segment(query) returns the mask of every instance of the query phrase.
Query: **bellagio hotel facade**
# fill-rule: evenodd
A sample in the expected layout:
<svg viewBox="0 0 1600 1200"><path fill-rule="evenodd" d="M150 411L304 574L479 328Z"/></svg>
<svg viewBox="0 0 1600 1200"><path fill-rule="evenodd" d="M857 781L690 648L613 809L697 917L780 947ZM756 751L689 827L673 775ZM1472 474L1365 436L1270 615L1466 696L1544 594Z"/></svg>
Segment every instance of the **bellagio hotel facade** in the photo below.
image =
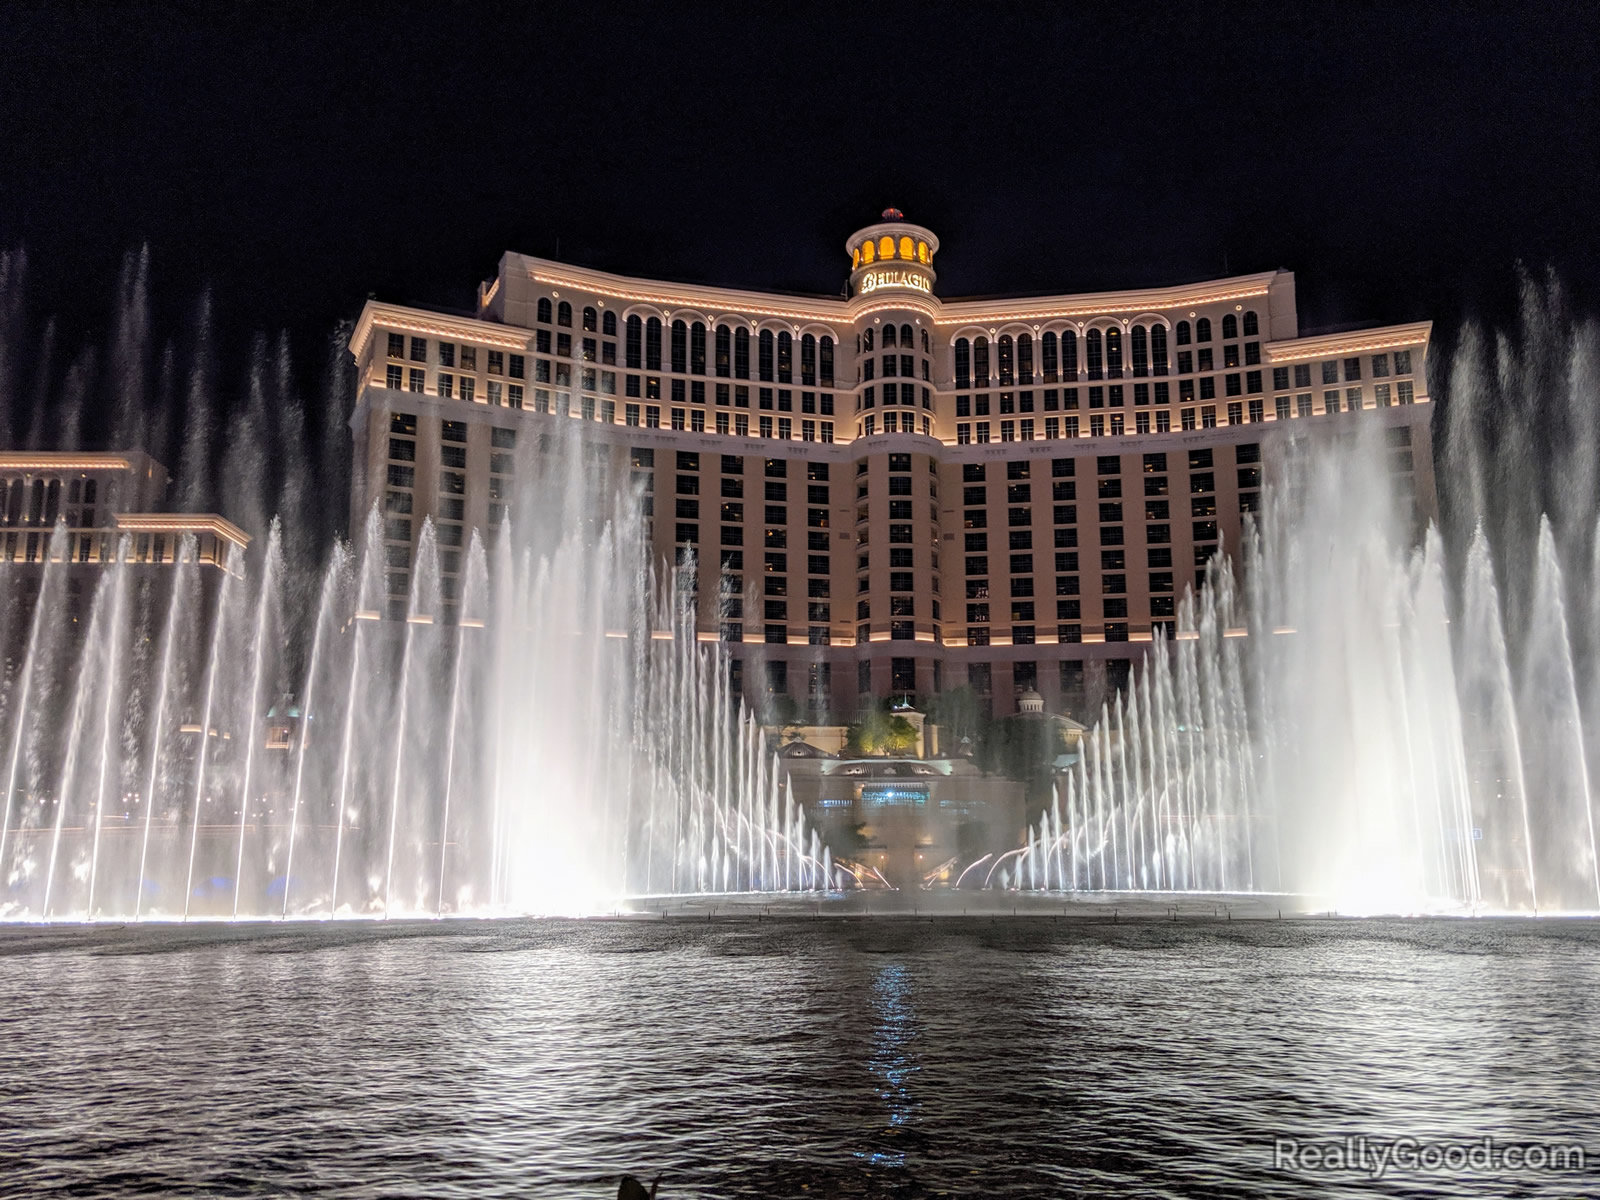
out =
<svg viewBox="0 0 1600 1200"><path fill-rule="evenodd" d="M942 300L936 293L937 236L893 210L847 239L848 296L816 297L655 282L507 252L469 316L368 301L349 343L358 369L351 527L358 529L375 503L384 514L389 593L401 613L423 517L437 527L447 608L473 527L492 539L508 515L517 476L568 422L579 422L597 475L642 487L657 555L670 561L696 548L699 638L727 642L748 699L790 694L803 712L851 714L861 696L926 696L967 683L1000 716L1030 687L1054 710L1085 718L1174 614L1185 588L1199 583L1219 543L1234 545L1284 449L1376 422L1391 468L1420 515L1435 507L1425 366L1430 322L1301 337L1293 273L1284 270L1166 287L1011 299ZM735 598L719 600L725 575Z"/></svg>

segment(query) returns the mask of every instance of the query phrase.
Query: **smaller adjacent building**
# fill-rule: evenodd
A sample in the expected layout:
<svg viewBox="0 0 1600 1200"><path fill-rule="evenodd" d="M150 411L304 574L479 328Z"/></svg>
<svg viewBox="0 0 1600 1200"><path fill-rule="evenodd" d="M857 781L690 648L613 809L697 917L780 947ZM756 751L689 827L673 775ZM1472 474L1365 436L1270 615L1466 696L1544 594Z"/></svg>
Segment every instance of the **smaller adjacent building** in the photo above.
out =
<svg viewBox="0 0 1600 1200"><path fill-rule="evenodd" d="M53 451L0 451L0 565L11 602L4 649L13 656L21 649L48 562L65 566L62 615L73 627L86 620L101 567L115 563L123 536L127 537L127 562L138 571L159 571L178 562L186 539L192 539L193 553L207 583L243 569L243 554L251 538L220 514L171 512L168 508L169 473L163 465L139 449L107 452Z"/></svg>

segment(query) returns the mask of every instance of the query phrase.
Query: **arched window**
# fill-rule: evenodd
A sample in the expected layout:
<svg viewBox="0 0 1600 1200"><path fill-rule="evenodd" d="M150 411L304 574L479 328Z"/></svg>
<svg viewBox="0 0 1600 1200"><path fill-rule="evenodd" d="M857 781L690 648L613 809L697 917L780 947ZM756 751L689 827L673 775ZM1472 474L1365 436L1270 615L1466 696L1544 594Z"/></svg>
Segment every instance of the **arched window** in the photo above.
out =
<svg viewBox="0 0 1600 1200"><path fill-rule="evenodd" d="M874 350L874 332L872 328L868 327L862 333L862 351L869 353Z"/></svg>
<svg viewBox="0 0 1600 1200"><path fill-rule="evenodd" d="M882 337L882 347L887 348L894 347L897 342L897 330L895 325L891 323L883 326Z"/></svg>
<svg viewBox="0 0 1600 1200"><path fill-rule="evenodd" d="M929 249L927 243L919 240L917 244L917 260L925 265L930 261Z"/></svg>
<svg viewBox="0 0 1600 1200"><path fill-rule="evenodd" d="M750 379L750 335L748 329L742 326L735 331L734 338L734 378Z"/></svg>
<svg viewBox="0 0 1600 1200"><path fill-rule="evenodd" d="M930 338L928 330L924 328L921 332L921 346L923 354L931 354L930 345Z"/></svg>
<svg viewBox="0 0 1600 1200"><path fill-rule="evenodd" d="M986 337L979 336L975 341L974 354L974 368L975 386L982 388L988 387L990 379L989 368L989 343Z"/></svg>
<svg viewBox="0 0 1600 1200"><path fill-rule="evenodd" d="M1103 378L1102 334L1099 329L1090 329L1085 336L1085 352L1087 373L1089 380L1097 380Z"/></svg>
<svg viewBox="0 0 1600 1200"><path fill-rule="evenodd" d="M582 311L582 329L587 332L597 332L598 322L598 313L596 307L586 305Z"/></svg>
<svg viewBox="0 0 1600 1200"><path fill-rule="evenodd" d="M681 318L672 322L670 347L671 355L671 371L678 374L687 373L687 325Z"/></svg>
<svg viewBox="0 0 1600 1200"><path fill-rule="evenodd" d="M956 339L953 350L955 386L958 389L968 389L971 385L971 349L969 340L965 337Z"/></svg>
<svg viewBox="0 0 1600 1200"><path fill-rule="evenodd" d="M793 377L792 366L792 335L787 331L780 331L777 337L777 382L790 383Z"/></svg>
<svg viewBox="0 0 1600 1200"><path fill-rule="evenodd" d="M915 256L914 243L912 238L903 234L899 240L899 250L900 258L908 261L913 260Z"/></svg>
<svg viewBox="0 0 1600 1200"><path fill-rule="evenodd" d="M914 348L914 343L912 327L909 323L900 325L900 345L908 350Z"/></svg>
<svg viewBox="0 0 1600 1200"><path fill-rule="evenodd" d="M1257 313L1251 309L1243 314L1243 332L1246 337L1259 336L1259 325Z"/></svg>
<svg viewBox="0 0 1600 1200"><path fill-rule="evenodd" d="M690 370L693 375L704 375L706 371L706 329L703 323L696 321L691 325L690 334Z"/></svg>
<svg viewBox="0 0 1600 1200"><path fill-rule="evenodd" d="M1071 329L1063 330L1061 335L1062 377L1063 382L1076 382L1078 375L1078 354L1077 337L1075 331Z"/></svg>
<svg viewBox="0 0 1600 1200"><path fill-rule="evenodd" d="M1155 375L1166 375L1168 368L1168 357L1166 327L1158 324L1151 328L1151 349L1154 371Z"/></svg>
<svg viewBox="0 0 1600 1200"><path fill-rule="evenodd" d="M640 369L642 365L642 339L643 327L641 319L636 313L626 318L625 361L627 368Z"/></svg>
<svg viewBox="0 0 1600 1200"><path fill-rule="evenodd" d="M824 387L834 387L834 340L829 336L824 335L821 340L820 347L820 385Z"/></svg>
<svg viewBox="0 0 1600 1200"><path fill-rule="evenodd" d="M652 317L647 320L645 330L645 370L660 370L662 362L662 324L659 318Z"/></svg>
<svg viewBox="0 0 1600 1200"><path fill-rule="evenodd" d="M998 382L1001 387L1011 386L1014 382L1014 356L1013 341L1010 335L1001 335L997 342L997 349L996 360Z"/></svg>
<svg viewBox="0 0 1600 1200"><path fill-rule="evenodd" d="M731 331L727 325L718 325L715 331L715 372L718 377L725 378L729 377L731 373Z"/></svg>
<svg viewBox="0 0 1600 1200"><path fill-rule="evenodd" d="M1105 333L1105 341L1107 374L1108 378L1121 378L1123 373L1121 330L1114 328L1108 328Z"/></svg>
<svg viewBox="0 0 1600 1200"><path fill-rule="evenodd" d="M611 310L607 310L602 315L602 332L604 336L611 337L615 337L617 332L617 321L615 312Z"/></svg>
<svg viewBox="0 0 1600 1200"><path fill-rule="evenodd" d="M761 382L772 382L774 378L774 339L771 330L761 330L759 334L758 353L758 377Z"/></svg>
<svg viewBox="0 0 1600 1200"><path fill-rule="evenodd" d="M1196 321L1195 330L1195 339L1198 344L1212 341L1211 321L1207 318L1200 318Z"/></svg>
<svg viewBox="0 0 1600 1200"><path fill-rule="evenodd" d="M557 324L564 327L571 327L572 323L572 307L569 302L561 301L557 309Z"/></svg>
<svg viewBox="0 0 1600 1200"><path fill-rule="evenodd" d="M1134 325L1131 331L1131 356L1132 374L1136 377L1142 377L1148 375L1148 345L1146 328L1142 325Z"/></svg>
<svg viewBox="0 0 1600 1200"><path fill-rule="evenodd" d="M42 518L44 510L45 486L42 479L35 479L32 486L30 499L28 523L33 524L38 524Z"/></svg>
<svg viewBox="0 0 1600 1200"><path fill-rule="evenodd" d="M860 248L861 260L864 265L871 265L875 260L875 247L873 242L869 239L862 244Z"/></svg>
<svg viewBox="0 0 1600 1200"><path fill-rule="evenodd" d="M1175 340L1177 345L1182 346L1191 344L1191 328L1188 320L1184 320L1177 323Z"/></svg>
<svg viewBox="0 0 1600 1200"><path fill-rule="evenodd" d="M858 246L852 253L852 262L853 268L858 268L861 264L861 248Z"/></svg>
<svg viewBox="0 0 1600 1200"><path fill-rule="evenodd" d="M878 242L878 255L880 260L891 260L894 256L894 240L892 236L886 234L881 237Z"/></svg>
<svg viewBox="0 0 1600 1200"><path fill-rule="evenodd" d="M801 379L802 386L815 386L816 380L816 345L814 335L807 333L802 336L800 345Z"/></svg>
<svg viewBox="0 0 1600 1200"><path fill-rule="evenodd" d="M539 297L537 304L537 322L546 324L550 323L552 318L552 306L550 298L546 297Z"/></svg>
<svg viewBox="0 0 1600 1200"><path fill-rule="evenodd" d="M1040 347L1041 367L1044 383L1053 383L1057 381L1059 364L1058 359L1056 334L1052 331L1046 331L1041 335Z"/></svg>
<svg viewBox="0 0 1600 1200"><path fill-rule="evenodd" d="M1238 321L1234 314L1230 313L1223 316L1221 324L1223 340L1233 340L1238 338Z"/></svg>
<svg viewBox="0 0 1600 1200"><path fill-rule="evenodd" d="M21 479L17 479L10 485L6 513L6 523L10 525L16 525L20 522L24 499L24 484Z"/></svg>
<svg viewBox="0 0 1600 1200"><path fill-rule="evenodd" d="M53 525L59 513L59 506L61 487L59 479L52 479L48 485L44 519L44 523Z"/></svg>
<svg viewBox="0 0 1600 1200"><path fill-rule="evenodd" d="M1017 367L1019 383L1027 385L1034 383L1033 358L1033 343L1030 333L1022 332L1017 339Z"/></svg>

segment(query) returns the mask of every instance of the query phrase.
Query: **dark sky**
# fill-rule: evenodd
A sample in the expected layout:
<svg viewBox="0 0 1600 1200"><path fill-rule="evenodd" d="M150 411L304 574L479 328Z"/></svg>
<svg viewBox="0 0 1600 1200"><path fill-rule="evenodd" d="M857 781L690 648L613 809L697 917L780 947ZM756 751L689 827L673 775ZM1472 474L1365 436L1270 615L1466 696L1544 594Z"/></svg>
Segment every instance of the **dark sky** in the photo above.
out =
<svg viewBox="0 0 1600 1200"><path fill-rule="evenodd" d="M939 291L945 296L1147 285L1283 266L1297 271L1303 326L1455 315L1483 298L1507 294L1513 260L1554 265L1586 300L1600 287L1598 6L1473 8L1113 5L787 6L377 5L325 4L0 6L0 246L29 248L33 307L84 329L105 323L118 262L127 248L149 242L158 310L184 311L206 281L236 329L289 329L307 345L367 297L462 308L505 248L565 259L635 274L834 293L846 275L843 238L892 203L942 236Z"/></svg>

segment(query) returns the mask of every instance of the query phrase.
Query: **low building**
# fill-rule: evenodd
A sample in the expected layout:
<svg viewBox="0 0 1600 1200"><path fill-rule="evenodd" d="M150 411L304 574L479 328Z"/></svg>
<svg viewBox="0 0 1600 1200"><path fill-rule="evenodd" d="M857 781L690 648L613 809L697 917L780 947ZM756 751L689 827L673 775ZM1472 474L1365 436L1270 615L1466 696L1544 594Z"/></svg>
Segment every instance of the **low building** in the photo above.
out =
<svg viewBox="0 0 1600 1200"><path fill-rule="evenodd" d="M10 601L6 606L5 649L14 662L28 637L29 621L47 564L58 564L66 574L62 615L73 627L88 619L93 592L104 567L115 563L126 538L128 565L137 572L163 571L177 562L187 539L210 587L227 572L241 572L249 535L218 514L168 512L169 477L166 468L141 450L109 452L0 451L0 573Z"/></svg>

